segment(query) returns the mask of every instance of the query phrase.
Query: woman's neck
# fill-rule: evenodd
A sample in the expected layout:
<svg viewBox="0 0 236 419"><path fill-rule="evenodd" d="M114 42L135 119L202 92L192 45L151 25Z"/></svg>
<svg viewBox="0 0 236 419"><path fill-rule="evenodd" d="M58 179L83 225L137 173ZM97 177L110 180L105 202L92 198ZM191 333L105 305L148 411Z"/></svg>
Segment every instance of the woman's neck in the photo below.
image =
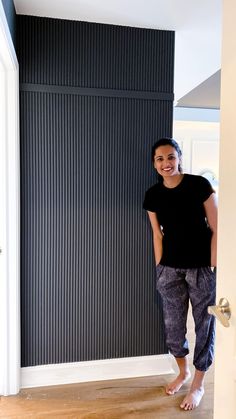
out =
<svg viewBox="0 0 236 419"><path fill-rule="evenodd" d="M180 173L180 174L173 176L167 177L163 179L163 185L168 188L174 188L180 184L184 176L184 174Z"/></svg>

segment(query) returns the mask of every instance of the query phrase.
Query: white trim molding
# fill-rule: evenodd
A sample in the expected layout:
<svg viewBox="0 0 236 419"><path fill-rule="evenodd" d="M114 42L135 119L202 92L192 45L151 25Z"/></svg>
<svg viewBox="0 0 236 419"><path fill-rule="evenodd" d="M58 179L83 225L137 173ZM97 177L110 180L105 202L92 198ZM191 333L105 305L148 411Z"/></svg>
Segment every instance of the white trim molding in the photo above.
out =
<svg viewBox="0 0 236 419"><path fill-rule="evenodd" d="M175 373L173 366L173 356L166 354L162 355L158 355L139 357L113 359L71 363L45 365L21 368L21 388L28 388L46 386L59 385L77 383L127 378L158 375L165 374L171 374Z"/></svg>
<svg viewBox="0 0 236 419"><path fill-rule="evenodd" d="M1 198L0 219L0 246L1 250L0 257L0 343L0 395L4 395L18 394L20 383L20 255L20 169L19 146L19 97L18 62L1 0L0 2L0 89L1 93L0 98L0 194Z"/></svg>

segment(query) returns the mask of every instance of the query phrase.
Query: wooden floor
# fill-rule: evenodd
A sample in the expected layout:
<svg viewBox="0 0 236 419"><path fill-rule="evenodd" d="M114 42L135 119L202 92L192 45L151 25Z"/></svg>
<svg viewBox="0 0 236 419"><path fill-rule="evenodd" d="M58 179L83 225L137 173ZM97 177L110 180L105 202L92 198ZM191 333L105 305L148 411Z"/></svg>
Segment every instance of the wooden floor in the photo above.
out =
<svg viewBox="0 0 236 419"><path fill-rule="evenodd" d="M214 373L212 368L208 373L206 377L205 393L204 398L201 404L195 411L189 412L182 411L179 406L187 391L190 384L186 384L177 395L169 396L165 394L164 386L174 377L170 375L166 376L157 376L117 380L59 386L22 390L18 396L1 397L0 406L0 418L38 418L52 418L115 419L143 418L144 419L180 419L184 418L199 419L213 419L213 381ZM190 347L193 347L193 324L190 316L189 321L189 331L188 335L190 342Z"/></svg>

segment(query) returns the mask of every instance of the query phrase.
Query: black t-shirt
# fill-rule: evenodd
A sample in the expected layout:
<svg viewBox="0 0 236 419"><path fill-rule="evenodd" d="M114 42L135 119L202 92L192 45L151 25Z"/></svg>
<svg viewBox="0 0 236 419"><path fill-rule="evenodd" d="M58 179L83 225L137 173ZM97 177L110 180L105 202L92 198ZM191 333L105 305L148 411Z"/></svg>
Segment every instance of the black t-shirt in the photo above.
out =
<svg viewBox="0 0 236 419"><path fill-rule="evenodd" d="M163 230L163 255L160 263L164 265L179 268L194 268L206 266L210 266L210 255L211 231L207 223L205 211L203 204L214 191L209 181L201 176L185 174L180 184L174 188L166 188L162 183L158 183L151 187L146 193L143 208L148 211L156 213L159 222Z"/></svg>

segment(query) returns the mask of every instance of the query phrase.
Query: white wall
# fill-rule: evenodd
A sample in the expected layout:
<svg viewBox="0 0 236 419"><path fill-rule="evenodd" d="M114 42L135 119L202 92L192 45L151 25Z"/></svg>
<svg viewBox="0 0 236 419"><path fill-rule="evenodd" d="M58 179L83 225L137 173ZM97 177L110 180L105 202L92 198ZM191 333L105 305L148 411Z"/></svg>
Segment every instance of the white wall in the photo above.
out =
<svg viewBox="0 0 236 419"><path fill-rule="evenodd" d="M0 395L6 395L15 394L19 392L20 370L20 252L20 183L19 134L19 104L18 93L19 89L18 76L18 63L2 4L0 0L0 93L0 194L1 198L0 213L0 246L1 250L0 257Z"/></svg>
<svg viewBox="0 0 236 419"><path fill-rule="evenodd" d="M186 173L201 174L208 172L212 172L212 177L210 178L207 176L210 181L217 181L219 177L219 135L220 126L219 122L186 121L175 120L173 127L173 137L177 140L181 147L183 152L183 168ZM216 188L216 182L213 182Z"/></svg>

